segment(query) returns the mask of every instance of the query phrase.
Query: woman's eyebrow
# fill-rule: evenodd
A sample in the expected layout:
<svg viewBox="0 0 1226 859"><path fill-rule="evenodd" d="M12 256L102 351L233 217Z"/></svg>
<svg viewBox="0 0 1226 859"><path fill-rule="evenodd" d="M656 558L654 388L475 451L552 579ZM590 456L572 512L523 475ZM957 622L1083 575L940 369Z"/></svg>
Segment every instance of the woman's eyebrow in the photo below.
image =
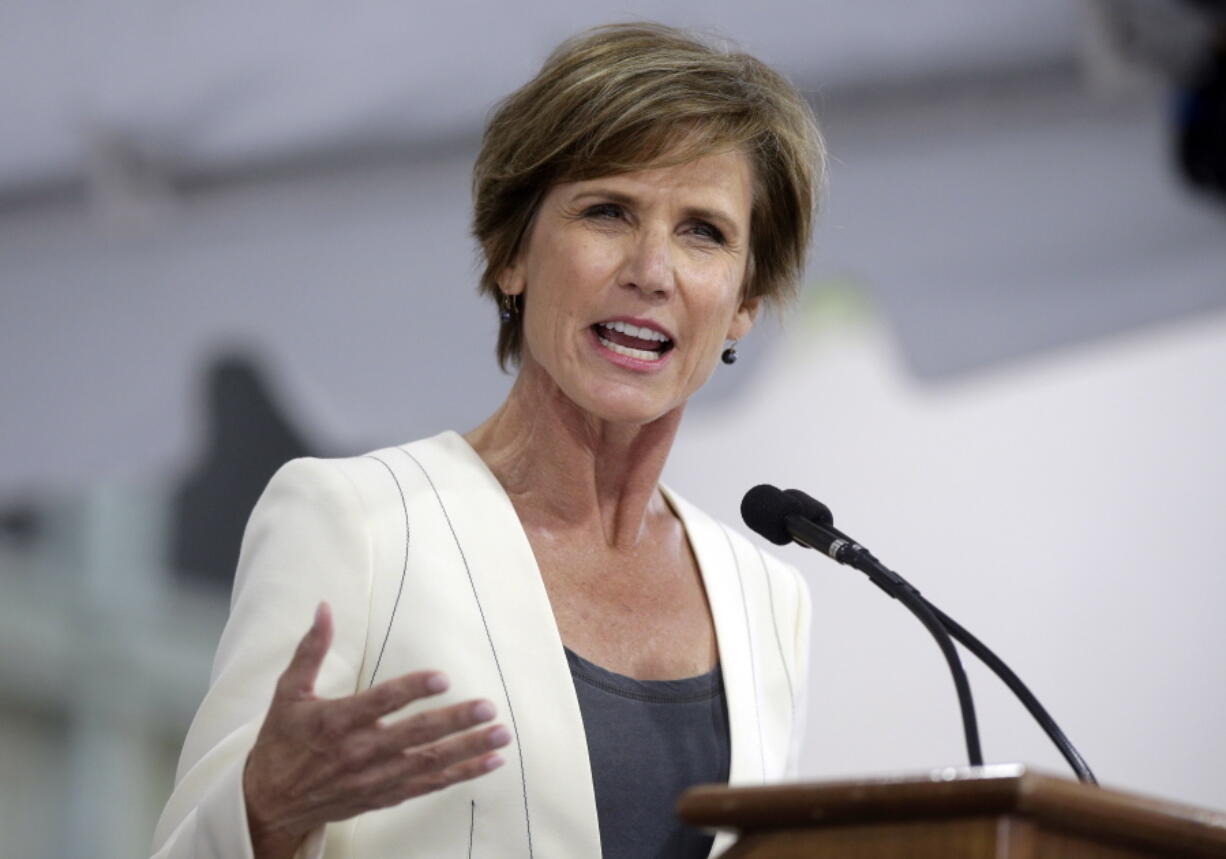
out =
<svg viewBox="0 0 1226 859"><path fill-rule="evenodd" d="M724 230L730 239L738 233L737 225L735 219L721 209L698 206L686 207L684 211L687 217L703 220L711 221ZM596 187L578 192L570 201L578 202L588 198L596 198L602 201L612 202L624 205L632 205L636 203L636 199L633 195L610 189Z"/></svg>
<svg viewBox="0 0 1226 859"><path fill-rule="evenodd" d="M635 203L635 198L631 195L609 189L603 189L598 187L584 190L572 197L572 201L578 201L587 198L599 198L604 201L606 201L629 205Z"/></svg>

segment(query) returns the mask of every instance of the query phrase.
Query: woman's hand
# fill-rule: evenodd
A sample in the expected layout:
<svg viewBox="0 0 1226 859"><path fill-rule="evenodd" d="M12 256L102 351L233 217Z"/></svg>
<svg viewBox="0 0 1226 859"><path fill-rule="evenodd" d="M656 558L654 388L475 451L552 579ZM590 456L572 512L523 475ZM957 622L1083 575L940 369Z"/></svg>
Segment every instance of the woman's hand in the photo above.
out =
<svg viewBox="0 0 1226 859"><path fill-rule="evenodd" d="M501 725L475 730L465 730L494 718L494 708L489 701L475 700L423 712L388 724L379 719L419 699L445 691L449 683L442 673L426 671L403 675L346 698L326 700L314 696L314 683L332 638L332 620L327 604L321 602L312 624L276 685L272 703L245 765L243 784L249 827L256 856L263 859L292 855L308 832L327 822L343 820L369 810L398 805L401 801L491 772L504 762L493 750L509 743L511 734Z"/></svg>

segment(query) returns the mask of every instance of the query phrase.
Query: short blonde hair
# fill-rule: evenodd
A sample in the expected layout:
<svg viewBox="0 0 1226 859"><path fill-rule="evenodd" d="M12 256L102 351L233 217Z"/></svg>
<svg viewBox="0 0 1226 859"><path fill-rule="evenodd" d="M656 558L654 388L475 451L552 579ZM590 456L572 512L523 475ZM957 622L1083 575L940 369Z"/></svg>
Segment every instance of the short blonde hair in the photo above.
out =
<svg viewBox="0 0 1226 859"><path fill-rule="evenodd" d="M474 230L486 263L478 290L500 303L499 277L516 262L545 194L556 184L683 163L722 150L740 148L749 156L755 177L745 297L779 305L794 295L803 267L824 167L824 146L810 107L792 84L757 58L711 46L686 32L658 24L640 23L597 27L560 44L535 77L498 104L486 128L473 174ZM501 325L496 354L501 368L519 361L522 349L522 313Z"/></svg>

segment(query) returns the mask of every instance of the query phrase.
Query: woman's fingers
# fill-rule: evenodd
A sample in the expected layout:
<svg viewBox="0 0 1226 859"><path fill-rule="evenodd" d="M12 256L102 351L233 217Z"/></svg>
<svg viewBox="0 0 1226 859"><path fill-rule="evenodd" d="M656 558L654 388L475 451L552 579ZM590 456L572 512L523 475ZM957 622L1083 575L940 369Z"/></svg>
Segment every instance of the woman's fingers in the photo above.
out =
<svg viewBox="0 0 1226 859"><path fill-rule="evenodd" d="M443 692L450 686L446 675L436 671L423 671L404 675L383 682L342 701L345 723L354 727L371 723L380 717L394 712L414 701Z"/></svg>
<svg viewBox="0 0 1226 859"><path fill-rule="evenodd" d="M339 767L350 772L358 772L379 766L382 762L399 760L402 755L418 747L423 747L492 719L495 711L489 701L480 700L465 702L424 712L387 725L377 724L366 730L351 729L340 751Z"/></svg>
<svg viewBox="0 0 1226 859"><path fill-rule="evenodd" d="M243 775L244 798L253 839L285 833L297 839L310 828L326 822L346 819L367 809L390 806L412 797L490 772L503 762L494 751L510 742L511 735L503 726L472 728L495 717L490 701L475 700L439 707L384 724L381 718L448 688L447 677L438 671L423 671L397 677L349 697L322 699L315 695L315 683L334 634L329 605L320 602L313 621L278 680L271 705L250 752Z"/></svg>
<svg viewBox="0 0 1226 859"><path fill-rule="evenodd" d="M403 776L425 776L429 781L429 776L507 745L511 739L510 731L502 725L476 730L430 745L406 750L400 771Z"/></svg>
<svg viewBox="0 0 1226 859"><path fill-rule="evenodd" d="M479 700L465 702L424 712L391 724L383 729L379 744L384 750L393 751L428 745L443 738L494 719L495 709L489 701Z"/></svg>
<svg viewBox="0 0 1226 859"><path fill-rule="evenodd" d="M474 779L492 771L505 764L502 756L496 753L489 753L479 757L471 758L427 777L406 781L393 802L399 802L442 789L459 782Z"/></svg>
<svg viewBox="0 0 1226 859"><path fill-rule="evenodd" d="M396 804L408 798L440 789L458 781L474 778L502 766L503 758L493 752L511 742L511 734L503 725L478 729L430 745L405 749L387 760L368 769L360 779L368 786L366 793L373 794L371 804L380 807Z"/></svg>
<svg viewBox="0 0 1226 859"><path fill-rule="evenodd" d="M316 678L332 639L332 619L329 605L322 601L317 607L311 627L300 641L290 662L278 680L276 688L276 697L297 700L312 694Z"/></svg>

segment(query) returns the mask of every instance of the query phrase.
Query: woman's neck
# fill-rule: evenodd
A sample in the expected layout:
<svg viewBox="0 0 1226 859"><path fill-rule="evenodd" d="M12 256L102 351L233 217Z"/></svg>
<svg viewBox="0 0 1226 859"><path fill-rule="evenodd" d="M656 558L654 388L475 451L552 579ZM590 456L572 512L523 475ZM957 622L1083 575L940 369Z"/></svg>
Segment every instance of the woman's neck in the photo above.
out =
<svg viewBox="0 0 1226 859"><path fill-rule="evenodd" d="M683 414L680 407L650 423L641 425L614 423L598 419L575 405L540 368L524 368L503 405L487 421L464 435L508 493L526 528L556 533L581 531L588 539L599 533L609 548L634 549L646 536L654 518L672 515L658 490L658 482Z"/></svg>

